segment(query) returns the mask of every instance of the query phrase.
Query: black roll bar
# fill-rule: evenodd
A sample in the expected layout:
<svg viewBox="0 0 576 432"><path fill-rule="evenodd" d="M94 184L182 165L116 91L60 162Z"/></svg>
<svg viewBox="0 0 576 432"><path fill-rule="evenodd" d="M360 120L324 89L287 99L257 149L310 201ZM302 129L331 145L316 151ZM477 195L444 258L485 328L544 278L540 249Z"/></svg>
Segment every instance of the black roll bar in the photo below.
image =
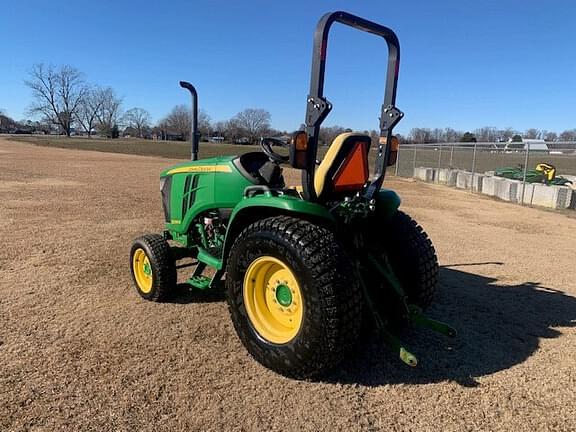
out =
<svg viewBox="0 0 576 432"><path fill-rule="evenodd" d="M393 128L404 115L395 106L400 54L399 42L395 33L391 29L345 12L339 11L325 14L318 22L314 37L311 77L305 120L308 143L306 157L306 168L302 172L302 182L304 195L307 200L313 201L317 199L314 187L314 175L320 126L332 108L332 104L323 96L326 58L328 42L328 34L333 23L338 22L360 30L380 36L384 38L388 47L388 62L384 98L380 116L380 137L376 162L375 173L365 194L371 199L375 192L379 190L384 178L386 166L390 153L390 143Z"/></svg>
<svg viewBox="0 0 576 432"><path fill-rule="evenodd" d="M199 147L200 133L198 130L198 97L197 92L195 88L191 83L184 81L180 81L179 83L181 87L187 89L191 93L192 101L192 110L191 133L191 160L195 162L198 158L198 151Z"/></svg>

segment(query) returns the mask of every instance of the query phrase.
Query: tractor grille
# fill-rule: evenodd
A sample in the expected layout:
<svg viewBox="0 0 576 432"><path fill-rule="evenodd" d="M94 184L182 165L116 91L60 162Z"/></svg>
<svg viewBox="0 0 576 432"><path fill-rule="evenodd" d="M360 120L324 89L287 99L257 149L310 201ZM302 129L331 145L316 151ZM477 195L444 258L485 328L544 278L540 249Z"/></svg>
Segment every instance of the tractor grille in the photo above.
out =
<svg viewBox="0 0 576 432"><path fill-rule="evenodd" d="M183 220L188 209L192 207L195 201L196 196L196 192L198 185L199 180L199 176L195 175L191 175L186 178L184 187L184 191L182 203L182 218Z"/></svg>
<svg viewBox="0 0 576 432"><path fill-rule="evenodd" d="M170 200L172 180L172 176L165 177L162 185L161 190L162 201L165 219L166 223L170 223Z"/></svg>

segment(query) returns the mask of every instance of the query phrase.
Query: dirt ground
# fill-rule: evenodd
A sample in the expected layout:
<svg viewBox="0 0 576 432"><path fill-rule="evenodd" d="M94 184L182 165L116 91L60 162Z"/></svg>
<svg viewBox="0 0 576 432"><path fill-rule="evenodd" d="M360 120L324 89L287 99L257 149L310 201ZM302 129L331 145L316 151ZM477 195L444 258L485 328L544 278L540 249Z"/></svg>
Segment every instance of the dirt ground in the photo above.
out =
<svg viewBox="0 0 576 432"><path fill-rule="evenodd" d="M435 243L442 267L440 292L430 314L454 324L460 334L452 341L423 330L406 332L402 337L422 361L416 370L403 365L375 340L368 341L336 371L321 382L300 382L277 376L251 359L235 335L223 299L182 290L171 303L155 304L141 300L133 289L127 260L131 240L142 233L161 231L163 218L158 187L158 173L173 161L159 158L38 147L0 139L0 431L92 430L97 431L256 430L272 431L365 430L525 430L576 430L576 220L565 215L503 203L448 188L399 179L387 182L403 197L403 208L423 225Z"/></svg>

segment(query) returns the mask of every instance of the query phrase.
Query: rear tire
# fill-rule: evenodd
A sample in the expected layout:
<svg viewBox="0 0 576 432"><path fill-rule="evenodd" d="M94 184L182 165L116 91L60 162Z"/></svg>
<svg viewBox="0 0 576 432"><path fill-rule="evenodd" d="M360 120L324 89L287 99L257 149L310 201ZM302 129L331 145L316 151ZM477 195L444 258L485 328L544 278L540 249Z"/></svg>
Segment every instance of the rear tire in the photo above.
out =
<svg viewBox="0 0 576 432"><path fill-rule="evenodd" d="M134 240L131 250L130 255L131 274L137 291L140 296L147 300L158 302L166 300L173 292L176 285L176 266L168 243L160 234L148 234Z"/></svg>
<svg viewBox="0 0 576 432"><path fill-rule="evenodd" d="M386 254L393 270L408 298L409 303L415 304L423 309L427 308L432 302L437 289L438 277L438 263L434 246L426 233L419 224L403 211L398 211L383 226L373 227L374 233L379 233L371 240L367 235L367 241L375 254ZM390 287L384 286L380 276L370 273L368 285L374 287L377 304L378 308L384 308L383 312L389 316L397 315L397 308L390 303Z"/></svg>
<svg viewBox="0 0 576 432"><path fill-rule="evenodd" d="M245 228L235 241L228 259L226 284L229 309L234 326L241 341L251 355L264 366L286 376L303 379L319 375L338 364L356 341L360 329L362 297L350 262L333 233L325 228L300 219L284 216L279 216L258 221ZM293 293L288 299L279 295L285 284Z"/></svg>

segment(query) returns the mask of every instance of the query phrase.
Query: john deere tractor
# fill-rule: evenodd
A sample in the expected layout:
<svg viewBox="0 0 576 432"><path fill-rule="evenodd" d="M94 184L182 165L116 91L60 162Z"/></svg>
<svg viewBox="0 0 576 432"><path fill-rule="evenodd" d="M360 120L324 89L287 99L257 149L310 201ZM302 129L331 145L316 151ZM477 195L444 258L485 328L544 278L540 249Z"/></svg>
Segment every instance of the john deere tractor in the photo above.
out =
<svg viewBox="0 0 576 432"><path fill-rule="evenodd" d="M392 130L404 114L395 106L399 62L399 42L393 30L345 12L325 14L318 23L314 37L310 91L306 101L305 130L294 133L290 143L273 138L261 138L261 151L198 160L197 106L198 100L195 88L185 81L179 84L191 92L193 104L192 137L192 160L166 169L159 176L166 230L161 234L147 234L135 240L131 249L130 266L137 291L143 298L153 301L164 301L175 289L177 277L176 262L184 253L198 262L187 282L196 290L225 289L231 318L239 338L250 354L263 365L286 376L301 378L316 376L337 365L367 329L376 328L403 362L415 367L418 359L394 336L402 324L413 323L453 337L455 331L447 325L424 316L422 312L431 302L437 285L438 267L435 251L427 235L413 219L399 209L400 199L394 191L382 188L386 167L395 163L399 147ZM324 77L329 29L336 22L382 37L387 44L388 56L384 101L380 115L380 138L374 151L376 162L373 174L369 176L368 157L372 144L370 136L353 132L344 133L335 138L321 161L317 161L319 129L332 107L323 94ZM301 172L301 185L290 187L285 184L282 168L285 164Z"/></svg>

